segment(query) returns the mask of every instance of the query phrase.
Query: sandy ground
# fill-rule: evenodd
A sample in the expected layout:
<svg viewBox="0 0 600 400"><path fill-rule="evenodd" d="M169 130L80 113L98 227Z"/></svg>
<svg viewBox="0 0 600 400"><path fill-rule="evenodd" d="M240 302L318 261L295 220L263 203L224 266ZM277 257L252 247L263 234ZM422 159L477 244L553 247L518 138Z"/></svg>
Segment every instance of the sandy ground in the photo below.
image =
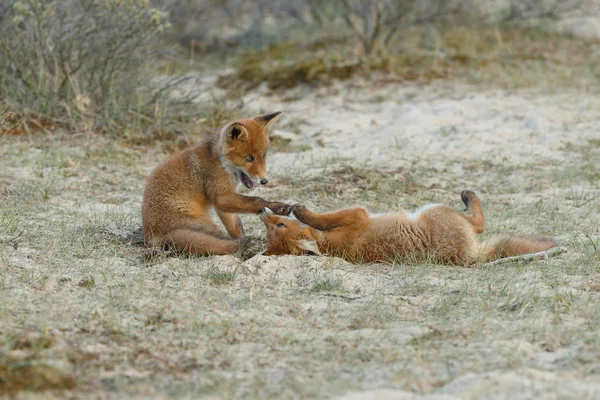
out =
<svg viewBox="0 0 600 400"><path fill-rule="evenodd" d="M490 399L600 399L600 168L600 96L577 90L524 90L509 92L446 82L423 86L398 82L356 81L319 89L300 88L275 95L260 89L246 97L247 113L283 110L268 163L273 184L253 192L270 199L304 203L321 210L359 204L376 211L415 207L434 201L460 207L459 191L468 188L481 194L490 234L501 231L535 232L559 236L569 252L548 260L471 269L432 265L383 264L355 266L331 257L255 257L243 263L235 257L192 258L160 256L146 263L140 258L140 248L131 243L131 233L139 227L144 177L167 155L155 148L129 149L107 138L82 134L0 138L0 326L2 337L0 380L28 373L43 392L19 392L18 397L155 398L202 398ZM264 237L263 228L255 215L242 217L249 234ZM55 388L73 386L65 393Z"/></svg>

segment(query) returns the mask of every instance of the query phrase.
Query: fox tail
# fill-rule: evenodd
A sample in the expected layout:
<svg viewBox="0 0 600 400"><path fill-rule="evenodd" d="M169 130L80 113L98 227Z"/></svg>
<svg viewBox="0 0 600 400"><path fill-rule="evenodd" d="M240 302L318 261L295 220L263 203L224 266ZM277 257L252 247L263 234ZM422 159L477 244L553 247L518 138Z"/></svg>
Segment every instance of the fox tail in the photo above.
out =
<svg viewBox="0 0 600 400"><path fill-rule="evenodd" d="M534 235L504 235L495 236L480 244L479 251L479 261L487 262L502 258L540 252L559 246L559 242L556 239L548 237L542 237Z"/></svg>

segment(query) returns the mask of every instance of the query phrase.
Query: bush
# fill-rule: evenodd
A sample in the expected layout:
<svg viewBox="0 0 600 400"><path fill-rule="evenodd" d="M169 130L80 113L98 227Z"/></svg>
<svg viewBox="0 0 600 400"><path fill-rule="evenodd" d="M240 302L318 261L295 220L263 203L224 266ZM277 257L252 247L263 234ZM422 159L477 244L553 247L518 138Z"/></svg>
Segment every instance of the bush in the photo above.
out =
<svg viewBox="0 0 600 400"><path fill-rule="evenodd" d="M141 124L140 111L158 101L160 96L151 96L151 90L156 94L165 94L164 87L158 88L150 85L149 65L156 57L160 35L169 25L166 13L150 6L147 0L10 0L0 5L0 95L10 108L23 115L45 117L65 125L72 125L91 120L94 127L114 130Z"/></svg>
<svg viewBox="0 0 600 400"><path fill-rule="evenodd" d="M461 79L474 83L484 83L508 87L517 87L554 84L569 85L584 82L597 82L600 77L600 56L597 52L598 41L582 39L534 27L526 27L509 24L504 25L443 28L425 27L414 27L402 30L385 56L353 60L349 50L353 45L352 39L324 40L305 45L294 42L268 47L264 50L248 52L239 58L234 73L221 76L217 84L224 88L243 89L248 90L265 83L269 89L289 89L301 84L316 86L327 85L336 80L350 79L354 76L371 77L384 74L387 78L428 83L435 79Z"/></svg>

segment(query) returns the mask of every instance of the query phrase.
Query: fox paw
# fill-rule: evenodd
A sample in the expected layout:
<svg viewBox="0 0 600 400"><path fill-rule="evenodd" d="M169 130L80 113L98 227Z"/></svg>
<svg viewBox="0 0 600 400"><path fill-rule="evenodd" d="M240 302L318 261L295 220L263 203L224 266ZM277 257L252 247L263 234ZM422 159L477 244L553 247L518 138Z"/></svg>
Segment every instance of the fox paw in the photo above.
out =
<svg viewBox="0 0 600 400"><path fill-rule="evenodd" d="M258 253L263 250L263 244L257 238L246 236L240 240L240 246L238 250L238 254L242 260L246 260L252 257Z"/></svg>
<svg viewBox="0 0 600 400"><path fill-rule="evenodd" d="M292 209L290 205L283 203L273 203L269 205L269 208L274 214L286 216L290 214Z"/></svg>
<svg viewBox="0 0 600 400"><path fill-rule="evenodd" d="M463 202L468 209L469 205L469 204L472 198L476 196L474 192L469 190L463 190L461 193L461 198Z"/></svg>
<svg viewBox="0 0 600 400"><path fill-rule="evenodd" d="M293 211L295 217L302 222L306 219L307 209L304 205L298 204L294 204L292 207L292 213Z"/></svg>

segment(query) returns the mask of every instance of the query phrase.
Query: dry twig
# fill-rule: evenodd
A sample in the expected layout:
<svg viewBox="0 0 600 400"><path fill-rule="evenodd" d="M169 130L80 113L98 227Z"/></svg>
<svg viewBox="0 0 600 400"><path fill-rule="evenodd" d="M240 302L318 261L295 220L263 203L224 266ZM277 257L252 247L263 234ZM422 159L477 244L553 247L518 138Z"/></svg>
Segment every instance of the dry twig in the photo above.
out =
<svg viewBox="0 0 600 400"><path fill-rule="evenodd" d="M493 266L501 264L508 263L515 261L524 261L529 262L534 260L543 259L547 259L558 255L567 252L566 248L562 247L556 247L545 251L534 253L516 256L503 258L497 260L482 264L481 267L486 267Z"/></svg>

